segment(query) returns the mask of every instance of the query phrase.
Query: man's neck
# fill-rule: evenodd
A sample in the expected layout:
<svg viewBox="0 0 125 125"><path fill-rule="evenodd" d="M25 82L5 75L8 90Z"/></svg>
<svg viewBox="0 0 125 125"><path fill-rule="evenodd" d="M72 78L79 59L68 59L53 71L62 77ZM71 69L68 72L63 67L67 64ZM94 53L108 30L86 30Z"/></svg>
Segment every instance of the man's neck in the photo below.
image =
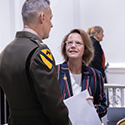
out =
<svg viewBox="0 0 125 125"><path fill-rule="evenodd" d="M41 35L37 35L39 34L28 26L26 25L25 24L23 31L26 31L32 33L37 36L41 39L43 39L39 36Z"/></svg>

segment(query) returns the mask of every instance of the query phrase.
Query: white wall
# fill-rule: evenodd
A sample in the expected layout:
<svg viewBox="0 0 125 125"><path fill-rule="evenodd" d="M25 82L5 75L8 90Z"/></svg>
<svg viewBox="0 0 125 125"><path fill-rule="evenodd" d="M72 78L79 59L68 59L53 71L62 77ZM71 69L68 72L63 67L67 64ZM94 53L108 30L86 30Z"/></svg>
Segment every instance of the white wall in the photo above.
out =
<svg viewBox="0 0 125 125"><path fill-rule="evenodd" d="M124 40L124 36L125 30L124 32L125 24L125 14L124 16L125 9L124 4L125 6L125 1L123 0L94 0L94 3L93 0L80 0L82 1L81 3L82 9L81 14L83 11L82 18L82 25L83 29L86 29L94 25L99 25L103 27L105 36L103 42L102 40L102 45L104 49L106 56L107 61L111 63L124 63L125 61L124 55L125 55L124 47L125 43Z"/></svg>
<svg viewBox="0 0 125 125"><path fill-rule="evenodd" d="M22 5L24 1L25 0L0 0L0 53L6 45L11 41L14 39L15 35L17 30L22 30L22 25L21 10Z"/></svg>
<svg viewBox="0 0 125 125"><path fill-rule="evenodd" d="M83 28L86 32L88 28L95 25L99 25L103 27L105 36L102 42L101 43L105 53L106 57L106 61L110 63L124 63L125 61L124 55L125 55L124 47L125 43L124 42L125 26L124 21L125 23L125 14L124 16L125 9L124 4L125 6L125 0L72 0L51 0L51 6L53 14L53 19L52 21L54 26L51 31L50 36L50 38L44 41L50 48L55 58L57 63L63 62L62 61L62 57L60 52L60 48L61 42L63 38L71 29L76 28ZM0 22L0 52L15 36L15 34L17 30L22 30L21 8L24 1L25 0L0 0L0 13L1 17Z"/></svg>

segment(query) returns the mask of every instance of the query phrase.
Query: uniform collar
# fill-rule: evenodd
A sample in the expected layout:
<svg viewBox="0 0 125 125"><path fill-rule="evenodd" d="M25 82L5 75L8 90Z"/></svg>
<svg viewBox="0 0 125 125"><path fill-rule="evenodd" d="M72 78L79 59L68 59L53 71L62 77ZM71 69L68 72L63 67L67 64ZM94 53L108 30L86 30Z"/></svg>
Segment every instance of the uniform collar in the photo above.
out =
<svg viewBox="0 0 125 125"><path fill-rule="evenodd" d="M38 42L43 44L42 39L36 35L28 31L20 31L16 33L16 38L28 38L33 41L40 41Z"/></svg>

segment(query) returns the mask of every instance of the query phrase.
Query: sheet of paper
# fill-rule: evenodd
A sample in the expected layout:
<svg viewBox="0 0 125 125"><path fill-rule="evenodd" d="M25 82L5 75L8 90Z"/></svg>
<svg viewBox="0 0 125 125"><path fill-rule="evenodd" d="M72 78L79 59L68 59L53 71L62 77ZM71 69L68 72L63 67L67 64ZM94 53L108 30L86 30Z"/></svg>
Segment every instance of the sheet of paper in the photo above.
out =
<svg viewBox="0 0 125 125"><path fill-rule="evenodd" d="M90 96L89 95L88 90L85 90L83 91L79 94L75 96L69 98L65 100L64 101L64 102L68 108L69 112L69 116L71 121L73 124L74 125L102 125L97 113L93 104L91 100L86 100L86 97Z"/></svg>

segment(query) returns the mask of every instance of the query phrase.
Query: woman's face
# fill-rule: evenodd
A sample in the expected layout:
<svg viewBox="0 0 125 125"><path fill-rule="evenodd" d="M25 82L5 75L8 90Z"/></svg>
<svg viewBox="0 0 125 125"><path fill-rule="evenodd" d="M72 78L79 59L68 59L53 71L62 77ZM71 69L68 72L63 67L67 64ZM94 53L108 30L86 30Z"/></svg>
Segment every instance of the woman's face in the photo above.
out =
<svg viewBox="0 0 125 125"><path fill-rule="evenodd" d="M97 33L96 36L96 37L100 43L102 41L104 36L103 31L102 29L101 32Z"/></svg>
<svg viewBox="0 0 125 125"><path fill-rule="evenodd" d="M66 42L66 53L68 58L71 59L81 59L82 61L82 57L84 53L84 45L81 35L77 33L71 33L68 38Z"/></svg>

